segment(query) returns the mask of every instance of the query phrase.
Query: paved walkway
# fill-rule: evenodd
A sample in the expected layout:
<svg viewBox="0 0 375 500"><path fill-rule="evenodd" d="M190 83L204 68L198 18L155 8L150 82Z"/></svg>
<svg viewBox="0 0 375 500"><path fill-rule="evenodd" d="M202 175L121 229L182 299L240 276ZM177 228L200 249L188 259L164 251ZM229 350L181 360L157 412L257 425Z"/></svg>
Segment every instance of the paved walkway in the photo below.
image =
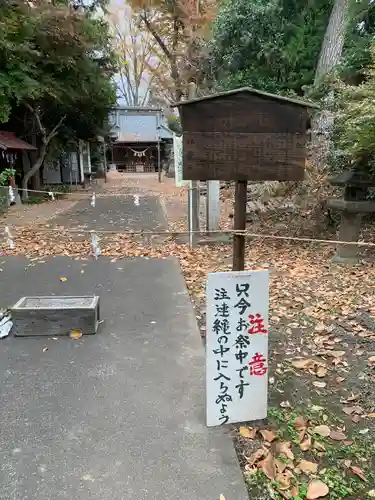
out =
<svg viewBox="0 0 375 500"><path fill-rule="evenodd" d="M71 295L98 294L101 299L101 316L104 321L98 334L75 340L67 338L7 338L0 341L0 364L3 375L0 382L0 450L2 467L0 474L0 500L218 500L221 493L228 500L244 500L248 498L231 439L222 429L206 429L204 401L204 353L191 304L179 266L175 260L131 259L113 262L103 256L97 261L76 260L66 257L54 257L31 263L22 257L2 257L0 307L9 306L25 295ZM120 213L115 204L109 207L102 226L115 224L112 213ZM78 205L75 212L75 224L86 223ZM160 214L144 224L165 224ZM151 210L151 198L144 206ZM140 208L131 204L133 214ZM102 202L110 204L114 197Z"/></svg>

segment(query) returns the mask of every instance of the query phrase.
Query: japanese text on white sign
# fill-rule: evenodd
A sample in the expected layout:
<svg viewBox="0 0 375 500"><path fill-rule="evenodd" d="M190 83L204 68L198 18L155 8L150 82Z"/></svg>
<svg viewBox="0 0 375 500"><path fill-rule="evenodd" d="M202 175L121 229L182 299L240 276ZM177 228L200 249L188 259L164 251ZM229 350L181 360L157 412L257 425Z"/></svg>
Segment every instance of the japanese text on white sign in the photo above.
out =
<svg viewBox="0 0 375 500"><path fill-rule="evenodd" d="M267 270L212 273L208 275L207 288L207 313L206 378L207 425L211 426L262 419L267 417L268 355L268 318L269 296L269 279Z"/></svg>

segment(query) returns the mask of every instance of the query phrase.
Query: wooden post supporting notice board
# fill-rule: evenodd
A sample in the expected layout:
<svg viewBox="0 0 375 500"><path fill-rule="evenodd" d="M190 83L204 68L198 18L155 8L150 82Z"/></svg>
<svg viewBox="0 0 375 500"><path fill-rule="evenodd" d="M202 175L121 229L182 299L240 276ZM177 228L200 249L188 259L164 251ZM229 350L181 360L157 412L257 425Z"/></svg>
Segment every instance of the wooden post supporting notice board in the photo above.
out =
<svg viewBox="0 0 375 500"><path fill-rule="evenodd" d="M240 180L236 182L235 193L234 218L234 230L238 230L245 231L246 227L247 190L247 180ZM243 271L245 262L245 234L234 234L233 241L233 264L232 271Z"/></svg>

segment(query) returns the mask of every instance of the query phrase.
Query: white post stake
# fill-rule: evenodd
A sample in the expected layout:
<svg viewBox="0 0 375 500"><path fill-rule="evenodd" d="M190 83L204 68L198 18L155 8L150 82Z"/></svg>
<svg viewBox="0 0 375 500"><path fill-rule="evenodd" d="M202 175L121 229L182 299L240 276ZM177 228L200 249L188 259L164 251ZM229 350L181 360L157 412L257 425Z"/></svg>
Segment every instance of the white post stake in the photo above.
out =
<svg viewBox="0 0 375 500"><path fill-rule="evenodd" d="M14 203L15 201L15 197L13 189L11 185L9 185L9 201L10 203Z"/></svg>
<svg viewBox="0 0 375 500"><path fill-rule="evenodd" d="M268 342L269 278L267 270L209 273L207 283L206 374L207 426L212 426L263 419L267 417L268 359Z"/></svg>
<svg viewBox="0 0 375 500"><path fill-rule="evenodd" d="M92 207L95 207L96 201L95 193L93 193L92 196L91 201L90 203Z"/></svg>
<svg viewBox="0 0 375 500"><path fill-rule="evenodd" d="M7 237L8 242L10 249L14 249L14 242L13 238L11 234L8 226L6 226L4 230L5 234Z"/></svg>
<svg viewBox="0 0 375 500"><path fill-rule="evenodd" d="M220 181L214 181L210 180L212 181L207 181L207 186L206 209L206 216L207 232L213 231L217 231L219 229L220 217Z"/></svg>
<svg viewBox="0 0 375 500"><path fill-rule="evenodd" d="M99 245L99 239L97 235L93 232L91 233L92 245L93 253L95 257L95 259L98 259L98 256L101 255L101 251Z"/></svg>
<svg viewBox="0 0 375 500"><path fill-rule="evenodd" d="M55 197L53 192L50 192L48 193L51 198L52 201L55 201Z"/></svg>

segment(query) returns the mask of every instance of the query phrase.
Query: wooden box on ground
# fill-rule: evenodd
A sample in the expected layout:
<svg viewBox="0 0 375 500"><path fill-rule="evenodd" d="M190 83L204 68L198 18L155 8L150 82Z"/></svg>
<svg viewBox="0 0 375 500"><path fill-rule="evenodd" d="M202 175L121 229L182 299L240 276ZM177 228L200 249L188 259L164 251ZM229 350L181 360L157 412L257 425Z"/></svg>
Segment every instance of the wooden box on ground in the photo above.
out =
<svg viewBox="0 0 375 500"><path fill-rule="evenodd" d="M88 334L95 334L98 329L99 319L99 296L43 296L41 297L24 297L17 302L11 309L14 331L16 336L55 336L68 335L75 330L79 330L83 335Z"/></svg>
<svg viewBox="0 0 375 500"><path fill-rule="evenodd" d="M307 132L310 120L309 109L318 106L306 102L271 94L248 88L242 88L227 92L173 104L179 108L183 131L183 180L211 180L294 181L303 180L305 167Z"/></svg>

